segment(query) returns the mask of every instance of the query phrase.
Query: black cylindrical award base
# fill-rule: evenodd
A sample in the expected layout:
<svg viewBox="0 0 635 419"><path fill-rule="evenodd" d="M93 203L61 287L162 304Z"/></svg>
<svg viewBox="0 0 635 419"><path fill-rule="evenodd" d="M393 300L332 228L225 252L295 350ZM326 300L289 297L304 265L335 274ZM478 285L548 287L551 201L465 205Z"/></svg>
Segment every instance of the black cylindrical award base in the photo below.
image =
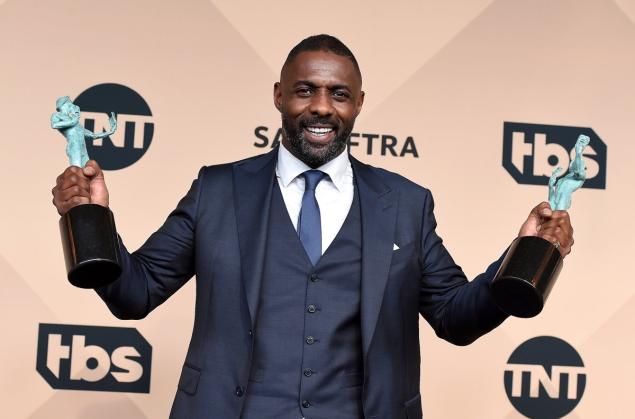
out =
<svg viewBox="0 0 635 419"><path fill-rule="evenodd" d="M549 294L559 274L563 264L563 259L558 249L551 242L539 237L528 236L516 238L512 243L496 275L490 285L493 296L498 306L505 312L513 316L526 318L535 316L541 312Z"/></svg>
<svg viewBox="0 0 635 419"><path fill-rule="evenodd" d="M121 274L121 268L119 258L119 244L113 214L108 208L94 204L87 204L74 207L62 216L59 223L69 283L81 288L96 288L110 283L116 280Z"/></svg>

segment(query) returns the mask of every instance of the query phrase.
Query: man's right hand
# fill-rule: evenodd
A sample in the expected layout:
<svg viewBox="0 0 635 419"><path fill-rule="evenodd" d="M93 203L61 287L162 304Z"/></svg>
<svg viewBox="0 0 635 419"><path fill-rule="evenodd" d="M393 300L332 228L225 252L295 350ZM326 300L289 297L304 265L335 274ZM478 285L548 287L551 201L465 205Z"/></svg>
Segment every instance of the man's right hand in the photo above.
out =
<svg viewBox="0 0 635 419"><path fill-rule="evenodd" d="M106 207L109 205L109 194L104 179L103 172L95 160L90 160L83 169L76 166L70 166L57 178L55 187L52 190L53 198L53 202L59 214L63 215L72 208L78 205L91 203L100 205Z"/></svg>

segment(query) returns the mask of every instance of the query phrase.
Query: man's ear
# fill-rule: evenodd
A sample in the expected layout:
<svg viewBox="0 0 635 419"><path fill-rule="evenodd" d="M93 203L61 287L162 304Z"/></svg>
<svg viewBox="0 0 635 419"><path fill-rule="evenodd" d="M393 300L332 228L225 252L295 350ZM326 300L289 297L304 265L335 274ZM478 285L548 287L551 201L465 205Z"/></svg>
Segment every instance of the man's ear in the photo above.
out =
<svg viewBox="0 0 635 419"><path fill-rule="evenodd" d="M364 91L360 91L360 94L357 101L356 106L355 116L357 117L359 114L361 112L365 96L365 92Z"/></svg>
<svg viewBox="0 0 635 419"><path fill-rule="evenodd" d="M273 95L274 105L281 113L282 105L282 91L281 87L280 82L275 82L274 84Z"/></svg>

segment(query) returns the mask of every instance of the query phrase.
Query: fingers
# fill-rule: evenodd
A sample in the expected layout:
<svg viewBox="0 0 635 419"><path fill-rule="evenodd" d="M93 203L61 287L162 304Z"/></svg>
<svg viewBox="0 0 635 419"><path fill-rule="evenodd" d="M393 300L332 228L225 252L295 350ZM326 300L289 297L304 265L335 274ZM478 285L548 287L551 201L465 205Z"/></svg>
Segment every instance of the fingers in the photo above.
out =
<svg viewBox="0 0 635 419"><path fill-rule="evenodd" d="M89 188L83 188L78 185L73 185L66 189L59 191L57 195L58 199L62 202L67 201L71 199L76 196L90 198L90 192ZM54 195L55 197L55 192Z"/></svg>
<svg viewBox="0 0 635 419"><path fill-rule="evenodd" d="M67 189L67 193L55 192L55 188L54 190L53 197L52 201L57 210L60 215L64 215L67 211L74 207L78 205L90 203L90 196L82 191L81 190L79 194L75 194L70 192L72 188Z"/></svg>
<svg viewBox="0 0 635 419"><path fill-rule="evenodd" d="M84 204L90 204L90 198L81 196L74 196L66 201L61 202L56 200L54 197L53 202L57 209L59 214L63 215L71 209L76 206Z"/></svg>
<svg viewBox="0 0 635 419"><path fill-rule="evenodd" d="M81 168L74 166L70 166L57 178L56 183L56 187L60 190L64 190L76 185L89 190L89 179L85 175Z"/></svg>
<svg viewBox="0 0 635 419"><path fill-rule="evenodd" d="M548 217L544 217L542 224L543 229L556 228L561 228L567 232L571 231L572 233L573 229L571 225L569 214L565 211L551 211L551 215Z"/></svg>
<svg viewBox="0 0 635 419"><path fill-rule="evenodd" d="M82 204L90 203L90 179L84 174L84 170L76 166L69 166L62 174L57 177L55 187L51 190L53 197L52 201L59 214L62 215L75 206Z"/></svg>
<svg viewBox="0 0 635 419"><path fill-rule="evenodd" d="M519 231L519 237L528 236L537 236L557 245L559 250L563 257L570 253L573 245L573 229L570 222L569 215L566 211L556 210L551 209L549 202L542 202L532 209L527 219Z"/></svg>
<svg viewBox="0 0 635 419"><path fill-rule="evenodd" d="M530 212L526 220L521 227L519 232L519 236L533 236L537 235L545 218L550 216L552 212L550 206L548 202L542 202L533 208Z"/></svg>
<svg viewBox="0 0 635 419"><path fill-rule="evenodd" d="M56 184L59 185L63 180L64 179L72 175L77 175L82 174L82 169L76 166L69 166L61 173L56 179Z"/></svg>
<svg viewBox="0 0 635 419"><path fill-rule="evenodd" d="M546 219L541 225L539 236L551 242L551 243L559 245L559 249L562 255L565 256L570 252L574 242L573 237L573 229L570 222L569 214L565 211L552 211L551 216Z"/></svg>

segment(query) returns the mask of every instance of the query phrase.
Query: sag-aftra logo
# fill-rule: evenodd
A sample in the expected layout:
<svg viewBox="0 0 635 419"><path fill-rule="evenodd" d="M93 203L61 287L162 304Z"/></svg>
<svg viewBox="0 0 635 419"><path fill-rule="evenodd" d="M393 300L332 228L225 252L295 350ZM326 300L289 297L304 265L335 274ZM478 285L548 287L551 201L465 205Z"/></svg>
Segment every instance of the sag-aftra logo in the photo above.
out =
<svg viewBox="0 0 635 419"><path fill-rule="evenodd" d="M401 157L419 158L419 153L414 138L409 136L399 138L395 135L351 132L348 141L348 150L358 150L359 154ZM276 129L270 130L269 127L263 125L255 128L254 133L256 139L253 145L258 148L273 148L277 146L282 139L283 131L280 127Z"/></svg>
<svg viewBox="0 0 635 419"><path fill-rule="evenodd" d="M39 331L36 369L45 380L55 389L62 389L149 393L150 386L152 347L135 328L108 327L50 324L39 324Z"/></svg>

